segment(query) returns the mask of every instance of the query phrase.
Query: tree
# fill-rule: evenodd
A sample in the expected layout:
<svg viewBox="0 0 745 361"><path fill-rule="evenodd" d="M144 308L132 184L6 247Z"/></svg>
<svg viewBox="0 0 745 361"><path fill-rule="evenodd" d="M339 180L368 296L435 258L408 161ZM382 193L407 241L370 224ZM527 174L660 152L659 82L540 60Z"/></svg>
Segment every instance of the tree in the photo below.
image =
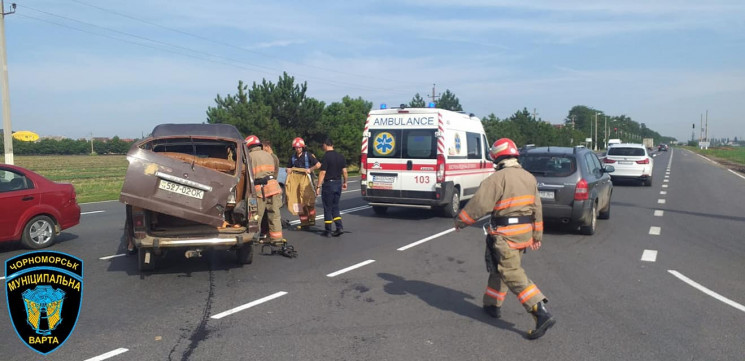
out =
<svg viewBox="0 0 745 361"><path fill-rule="evenodd" d="M427 106L425 100L421 97L419 93L416 93L416 94L409 103L408 107L415 107L419 108Z"/></svg>
<svg viewBox="0 0 745 361"><path fill-rule="evenodd" d="M461 111L463 110L460 103L458 98L449 90L446 90L445 92L436 103L437 108L445 109L455 111Z"/></svg>
<svg viewBox="0 0 745 361"><path fill-rule="evenodd" d="M372 103L360 98L353 99L346 95L341 102L336 102L332 103L324 109L323 115L320 124L320 128L333 140L335 150L344 156L348 164L358 164L361 156L361 140L365 122L368 114L372 107Z"/></svg>

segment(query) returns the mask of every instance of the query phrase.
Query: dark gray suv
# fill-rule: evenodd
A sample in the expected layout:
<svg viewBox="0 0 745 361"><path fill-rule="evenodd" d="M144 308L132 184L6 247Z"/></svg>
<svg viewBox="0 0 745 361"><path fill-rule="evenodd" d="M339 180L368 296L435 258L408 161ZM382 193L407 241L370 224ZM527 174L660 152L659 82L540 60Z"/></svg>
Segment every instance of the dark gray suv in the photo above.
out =
<svg viewBox="0 0 745 361"><path fill-rule="evenodd" d="M610 216L610 210L613 187L609 173L614 171L614 166L602 165L595 153L583 147L555 147L551 146L525 149L521 151L519 160L523 167L536 177L542 204L544 222L557 221L568 226L573 230L579 228L580 234L591 235L595 233L598 218L607 220Z"/></svg>

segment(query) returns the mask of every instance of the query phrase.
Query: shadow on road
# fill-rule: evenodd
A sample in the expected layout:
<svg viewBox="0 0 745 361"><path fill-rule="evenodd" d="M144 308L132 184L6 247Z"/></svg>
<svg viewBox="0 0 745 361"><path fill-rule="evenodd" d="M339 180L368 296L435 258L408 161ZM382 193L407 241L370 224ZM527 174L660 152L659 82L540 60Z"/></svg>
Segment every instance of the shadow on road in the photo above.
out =
<svg viewBox="0 0 745 361"><path fill-rule="evenodd" d="M473 300L474 297L466 293L449 288L422 281L412 280L407 280L402 277L388 273L378 273L379 277L389 282L384 285L384 291L389 294L394 295L403 295L410 294L416 296L429 305L444 311L448 311L466 317L491 325L504 330L512 331L524 337L524 332L515 328L513 323L506 322L500 319L494 319L488 316L482 311L481 307L475 305L467 300Z"/></svg>

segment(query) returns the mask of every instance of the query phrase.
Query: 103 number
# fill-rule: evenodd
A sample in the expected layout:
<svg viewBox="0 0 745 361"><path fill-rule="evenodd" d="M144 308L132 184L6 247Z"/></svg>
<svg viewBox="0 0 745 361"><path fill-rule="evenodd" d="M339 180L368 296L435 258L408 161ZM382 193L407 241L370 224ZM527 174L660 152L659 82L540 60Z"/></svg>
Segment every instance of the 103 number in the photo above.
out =
<svg viewBox="0 0 745 361"><path fill-rule="evenodd" d="M415 183L420 184L426 184L430 183L430 176L415 176Z"/></svg>

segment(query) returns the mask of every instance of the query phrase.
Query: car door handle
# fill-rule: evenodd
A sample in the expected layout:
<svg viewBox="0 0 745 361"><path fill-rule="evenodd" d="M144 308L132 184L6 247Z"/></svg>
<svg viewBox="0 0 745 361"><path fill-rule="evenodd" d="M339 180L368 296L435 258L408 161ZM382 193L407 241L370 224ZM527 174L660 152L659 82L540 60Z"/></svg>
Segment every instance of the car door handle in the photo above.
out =
<svg viewBox="0 0 745 361"><path fill-rule="evenodd" d="M23 201L29 201L34 199L34 197L32 196L26 196L21 199Z"/></svg>

